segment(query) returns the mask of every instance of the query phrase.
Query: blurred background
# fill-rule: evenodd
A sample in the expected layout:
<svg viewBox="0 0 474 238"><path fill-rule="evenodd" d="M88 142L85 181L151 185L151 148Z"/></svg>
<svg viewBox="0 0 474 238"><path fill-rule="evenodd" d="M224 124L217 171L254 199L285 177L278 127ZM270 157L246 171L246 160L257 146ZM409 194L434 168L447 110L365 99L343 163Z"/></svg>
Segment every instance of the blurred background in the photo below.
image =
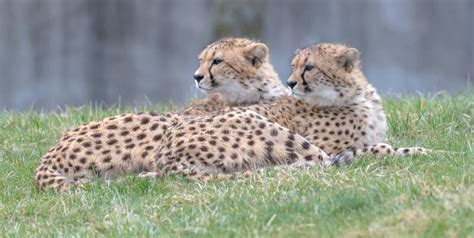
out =
<svg viewBox="0 0 474 238"><path fill-rule="evenodd" d="M362 55L362 65L369 80L384 94L448 91L454 93L467 87L474 74L474 0L306 0L55 0L0 0L0 110L56 109L65 105L77 106L95 102L107 105L141 105L145 103L172 102L182 104L200 95L194 87L192 75L197 66L197 55L206 45L222 36L243 36L261 40L267 43L270 48L272 61L282 80L286 80L290 73L289 63L296 48L323 41L346 43L359 49Z"/></svg>

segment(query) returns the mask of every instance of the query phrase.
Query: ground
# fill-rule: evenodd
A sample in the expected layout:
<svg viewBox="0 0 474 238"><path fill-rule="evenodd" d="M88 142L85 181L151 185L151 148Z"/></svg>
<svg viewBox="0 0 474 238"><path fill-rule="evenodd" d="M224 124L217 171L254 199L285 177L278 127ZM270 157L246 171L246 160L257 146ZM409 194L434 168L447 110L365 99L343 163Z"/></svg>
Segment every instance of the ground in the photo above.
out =
<svg viewBox="0 0 474 238"><path fill-rule="evenodd" d="M313 168L306 170L282 171L270 170L264 174L241 180L204 183L189 182L183 179L164 179L156 181L149 181L129 176L114 182L98 181L86 186L84 191L72 191L63 193L37 192L33 180L33 172L41 156L57 141L63 129L89 121L124 112L137 111L129 109L99 109L88 107L66 109L62 114L0 112L0 236L27 235L35 234L39 236L58 235L120 236L124 235L205 236L247 236L280 237L309 235L320 236L386 236L390 237L409 236L441 237L445 236L474 237L474 94L472 90L461 95L450 97L439 95L386 100L384 104L389 121L390 135L389 142L396 146L424 146L435 149L455 151L463 153L430 155L396 159L365 157L348 166L325 169ZM157 106L145 110L169 110L170 108Z"/></svg>

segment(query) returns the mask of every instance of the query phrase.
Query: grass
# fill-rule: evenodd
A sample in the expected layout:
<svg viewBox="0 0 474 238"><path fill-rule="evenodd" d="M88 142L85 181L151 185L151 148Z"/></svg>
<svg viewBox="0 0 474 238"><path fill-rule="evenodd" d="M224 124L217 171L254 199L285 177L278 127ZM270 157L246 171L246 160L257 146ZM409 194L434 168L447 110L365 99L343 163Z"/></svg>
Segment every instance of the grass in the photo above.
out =
<svg viewBox="0 0 474 238"><path fill-rule="evenodd" d="M179 178L153 181L147 181L131 176L111 182L98 181L87 186L84 191L72 191L64 193L38 192L33 184L32 173L39 159L59 137L65 128L126 111L136 111L129 109L98 109L94 107L70 108L58 114L33 112L23 113L4 112L0 114L0 236L172 236L287 237L306 236L329 237L334 236L353 237L357 236L394 237L443 237L447 236L464 237L474 237L474 92L470 92L452 97L440 95L434 97L420 96L386 100L385 106L390 126L389 142L396 146L423 146L435 149L452 151L457 153L437 154L407 158L383 158L365 157L348 166L325 169L313 168L306 170L287 171L271 170L262 175L240 180L203 183L189 182ZM145 109L158 111L169 110L169 106Z"/></svg>

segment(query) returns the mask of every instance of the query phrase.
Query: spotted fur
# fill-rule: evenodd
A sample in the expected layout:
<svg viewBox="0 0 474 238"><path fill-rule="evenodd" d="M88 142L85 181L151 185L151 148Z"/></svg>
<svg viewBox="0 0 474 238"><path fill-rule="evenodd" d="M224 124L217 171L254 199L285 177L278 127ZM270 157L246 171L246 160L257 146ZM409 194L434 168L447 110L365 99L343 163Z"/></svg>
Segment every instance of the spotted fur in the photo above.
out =
<svg viewBox="0 0 474 238"><path fill-rule="evenodd" d="M67 131L56 145L51 148L42 158L35 172L35 179L39 189L65 190L71 185L89 181L96 176L103 178L112 178L125 173L139 173L154 168L156 150L160 147L167 131L178 122L187 120L194 115L207 115L211 112L219 110L229 110L235 106L249 105L253 103L265 101L289 93L286 87L280 82L269 61L268 50L264 44L244 39L228 38L209 45L201 54L198 72L202 69L208 68L215 83L207 86L207 79L210 75L205 75L199 83L199 87L206 87L209 94L207 98L195 101L187 108L177 113L156 114L152 113L124 114L89 123ZM210 55L219 56L224 60L221 64L210 69L210 65L214 60ZM229 86L241 85L233 89L240 97L229 97ZM265 49L262 54L256 49Z"/></svg>
<svg viewBox="0 0 474 238"><path fill-rule="evenodd" d="M281 95L290 95L289 90L281 85L277 75L269 61L270 60L268 47L262 43L252 41L247 39L226 38L209 45L199 56L200 67L195 72L196 86L203 91L207 93L219 92L223 101L240 105L265 101Z"/></svg>
<svg viewBox="0 0 474 238"><path fill-rule="evenodd" d="M200 177L217 176L221 174L232 174L244 171L257 169L274 165L290 165L295 164L322 165L331 163L332 158L298 134L271 121L259 114L244 108L240 108L226 113L205 117L197 117L189 121L185 121L174 126L166 134L161 148L156 151L156 165L152 174L159 176L174 174L179 174L189 177ZM349 154L344 156L353 156Z"/></svg>
<svg viewBox="0 0 474 238"><path fill-rule="evenodd" d="M207 178L238 173L270 166L333 164L347 163L353 158L350 151L362 153L365 148L370 148L373 154L385 139L387 131L387 125L380 98L376 91L368 82L360 69L358 50L337 44L317 44L299 51L293 60L293 72L288 83L297 97L285 96L277 98L271 103L234 108L229 111L201 117L196 117L192 120L178 123L166 133L166 142L156 152L156 167L149 173L142 174L145 178L149 175L161 177L172 174L181 174L187 177ZM379 151L388 155L395 155L395 150L391 154L381 150Z"/></svg>
<svg viewBox="0 0 474 238"><path fill-rule="evenodd" d="M72 130L45 156L37 169L36 178L40 188L64 189L71 185L92 178L94 174L105 177L110 177L127 172L141 172L144 177L160 177L168 175L181 174L192 179L227 178L245 175L250 171L274 165L295 167L338 164L352 159L352 152L384 141L387 129L385 116L377 92L366 80L359 67L358 50L335 44L318 44L299 51L293 60L293 72L288 82L297 97L284 96L267 99L261 95L258 99L270 102L242 107L227 106L228 99L234 99L235 104L246 104L245 100L223 93L216 97L225 99L213 106L213 99L203 104L198 103L184 113L159 115L146 114L118 116L95 122ZM227 92L223 84L211 81L216 78L219 67L208 67L209 77L211 87ZM249 62L249 66L262 68L262 60L254 58L263 53L252 53L240 59ZM217 54L213 54L207 61L214 62ZM271 90L256 90L260 92L276 92ZM221 57L219 65L228 58ZM198 105L203 105L205 110L200 110ZM216 51L221 48L209 47ZM199 83L204 82L204 75Z"/></svg>
<svg viewBox="0 0 474 238"><path fill-rule="evenodd" d="M377 144L366 146L360 149L358 149L354 151L355 155L360 156L366 155L391 156L406 156L418 154L425 155L432 151L431 150L421 147L397 147L393 148L391 145L384 143L377 143Z"/></svg>
<svg viewBox="0 0 474 238"><path fill-rule="evenodd" d="M360 67L359 53L357 49L338 44L320 43L298 51L292 62L293 71L287 83L292 87L293 95L306 103L311 109L311 113L304 113L304 109L300 108L294 111L293 124L283 124L289 127L296 125L294 129L306 138L329 154L338 153L342 150L354 150L356 155L370 154L375 155L402 156L426 153L430 150L420 147L397 148L393 149L390 145L383 143L386 139L387 129L386 117L381 104L381 99L373 86L369 84ZM309 118L315 118L308 125L301 127L295 122L300 121L300 125Z"/></svg>

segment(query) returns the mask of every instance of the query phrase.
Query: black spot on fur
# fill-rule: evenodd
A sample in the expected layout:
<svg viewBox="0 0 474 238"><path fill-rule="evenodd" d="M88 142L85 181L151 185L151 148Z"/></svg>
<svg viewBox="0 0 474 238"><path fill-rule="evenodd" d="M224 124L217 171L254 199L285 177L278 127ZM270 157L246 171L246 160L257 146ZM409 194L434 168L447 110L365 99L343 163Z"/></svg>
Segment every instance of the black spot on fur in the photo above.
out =
<svg viewBox="0 0 474 238"><path fill-rule="evenodd" d="M117 125L113 124L110 125L106 127L108 130L113 130L118 128Z"/></svg>
<svg viewBox="0 0 474 238"><path fill-rule="evenodd" d="M102 136L102 134L100 133L95 133L91 135L93 138L98 138Z"/></svg>
<svg viewBox="0 0 474 238"><path fill-rule="evenodd" d="M302 143L302 147L307 150L308 149L310 148L310 143L306 141Z"/></svg>
<svg viewBox="0 0 474 238"><path fill-rule="evenodd" d="M275 137L276 136L278 135L278 130L276 129L272 129L271 131L271 135Z"/></svg>
<svg viewBox="0 0 474 238"><path fill-rule="evenodd" d="M157 129L159 125L158 123L154 123L150 128L151 131L153 131Z"/></svg>
<svg viewBox="0 0 474 238"><path fill-rule="evenodd" d="M141 119L141 124L146 125L144 124L148 124L150 120L150 118L146 117L145 117Z"/></svg>
<svg viewBox="0 0 474 238"><path fill-rule="evenodd" d="M146 134L142 133L138 135L137 136L138 141L139 140L144 140L142 139L146 138Z"/></svg>
<svg viewBox="0 0 474 238"><path fill-rule="evenodd" d="M162 135L161 134L157 134L159 135L156 135L153 137L153 141L158 141L162 139Z"/></svg>

